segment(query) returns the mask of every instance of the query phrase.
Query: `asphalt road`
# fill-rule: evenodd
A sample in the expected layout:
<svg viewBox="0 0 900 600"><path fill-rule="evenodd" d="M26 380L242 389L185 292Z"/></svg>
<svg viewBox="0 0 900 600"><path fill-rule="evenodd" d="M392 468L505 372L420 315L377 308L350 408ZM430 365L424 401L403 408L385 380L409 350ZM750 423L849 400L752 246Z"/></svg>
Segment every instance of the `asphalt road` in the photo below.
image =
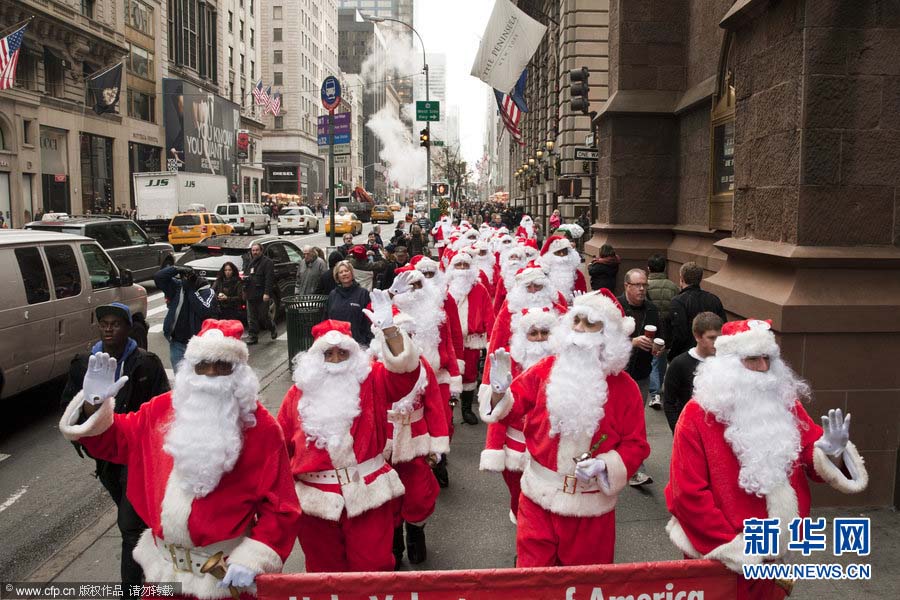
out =
<svg viewBox="0 0 900 600"><path fill-rule="evenodd" d="M112 502L94 475L93 460L79 458L73 446L62 437L57 427L61 411L58 401L63 383L57 382L36 389L5 402L4 417L0 422L0 541L0 581L20 581L25 579L34 569L112 506ZM283 321L279 325L280 337L273 341L262 335L259 345L250 347L250 361L262 380L275 369L282 368L287 357L287 344ZM164 298L151 281L141 282L148 294L149 349L159 355L166 367L170 367L168 345L161 332L166 309ZM299 244L330 245L326 234L314 234L285 236ZM355 241L364 243L372 225L367 222L362 235L356 236ZM395 226L384 224L382 236L389 237Z"/></svg>

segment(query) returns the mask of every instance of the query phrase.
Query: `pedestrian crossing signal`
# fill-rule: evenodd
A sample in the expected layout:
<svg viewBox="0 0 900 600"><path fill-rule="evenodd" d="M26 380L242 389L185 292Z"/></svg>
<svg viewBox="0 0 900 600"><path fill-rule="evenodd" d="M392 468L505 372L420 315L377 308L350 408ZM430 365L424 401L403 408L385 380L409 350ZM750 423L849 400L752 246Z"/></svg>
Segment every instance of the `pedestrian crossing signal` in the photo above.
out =
<svg viewBox="0 0 900 600"><path fill-rule="evenodd" d="M448 184L439 182L437 183L432 183L432 195L441 197L445 196L449 194L449 189Z"/></svg>

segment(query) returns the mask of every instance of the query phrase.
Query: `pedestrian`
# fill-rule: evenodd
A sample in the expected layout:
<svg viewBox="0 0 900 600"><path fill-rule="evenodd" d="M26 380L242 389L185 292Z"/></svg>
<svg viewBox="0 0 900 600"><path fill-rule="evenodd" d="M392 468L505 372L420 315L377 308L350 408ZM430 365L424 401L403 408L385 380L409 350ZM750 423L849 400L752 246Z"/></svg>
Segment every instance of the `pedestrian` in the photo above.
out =
<svg viewBox="0 0 900 600"><path fill-rule="evenodd" d="M296 276L295 291L295 295L312 295L317 293L319 288L322 276L329 272L324 260L317 253L316 248L310 245L305 245L300 248L304 257L298 265Z"/></svg>
<svg viewBox="0 0 900 600"><path fill-rule="evenodd" d="M133 413L151 398L169 391L169 382L163 365L158 356L139 347L136 341L129 337L132 315L127 305L118 302L97 307L95 314L101 337L88 354L78 354L70 365L67 382L62 394L62 405L64 409L80 391L92 356L102 352L116 359L117 371L116 376L127 376L128 380L116 394L113 411L117 413ZM126 495L127 483L127 470L124 466L96 458L95 475L110 495L117 507L117 525L122 538L120 570L121 581L129 590L132 585L141 585L144 572L131 554L147 526L137 513ZM76 448L82 456L81 445L76 443Z"/></svg>
<svg viewBox="0 0 900 600"><path fill-rule="evenodd" d="M349 256L350 252L355 245L353 239L353 233L345 233L342 237L342 245L337 247L336 249L341 255L341 260L345 259Z"/></svg>
<svg viewBox="0 0 900 600"><path fill-rule="evenodd" d="M379 289L388 289L393 285L397 270L401 269L409 263L409 254L405 245L399 245L394 247L389 256L389 260L385 261L384 266L380 272L379 283L376 287Z"/></svg>
<svg viewBox="0 0 900 600"><path fill-rule="evenodd" d="M334 269L341 260L340 252L334 251L328 256L328 267L327 271L322 273L317 291L317 294L322 295L328 295L337 285L334 275Z"/></svg>
<svg viewBox="0 0 900 600"><path fill-rule="evenodd" d="M551 282L558 291L562 293L568 303L572 302L575 292L587 293L587 287L584 275L579 268L581 261L581 257L578 251L574 249L566 236L555 235L548 238L542 248L538 262L548 274Z"/></svg>
<svg viewBox="0 0 900 600"><path fill-rule="evenodd" d="M648 260L648 283L647 296L656 306L659 312L661 339L672 339L669 333L670 325L670 308L671 300L679 291L678 285L666 277L666 258L658 253L651 256ZM667 349L663 349L660 353L653 357L649 388L650 399L649 406L657 411L662 408L661 393L667 365Z"/></svg>
<svg viewBox="0 0 900 600"><path fill-rule="evenodd" d="M209 319L188 344L172 391L155 397L134 414L113 414L114 398L130 381L127 376L117 377L117 360L103 352L90 357L81 390L65 409L58 427L67 439L80 442L92 456L125 466L129 472L126 496L147 526L132 553L148 582L173 582L182 598L222 599L241 592L251 599L255 594L254 580L259 573L279 573L293 546L299 509L283 437L276 421L258 400L259 381L248 363L247 346L239 340L244 330L239 321L217 321ZM227 566L222 581L200 571L204 563L219 551L227 552Z"/></svg>
<svg viewBox="0 0 900 600"><path fill-rule="evenodd" d="M381 225L375 224L377 225L373 225L372 229L369 235L371 236L374 235L374 241L380 248L384 248L385 245L381 236Z"/></svg>
<svg viewBox="0 0 900 600"><path fill-rule="evenodd" d="M380 273L383 269L384 265L383 261L376 263L374 259L374 255L369 253L363 245L357 245L351 249L346 260L351 265L354 270L355 279L359 285L368 291L375 289L375 280L376 272Z"/></svg>
<svg viewBox="0 0 900 600"><path fill-rule="evenodd" d="M230 261L221 266L213 285L213 290L216 294L217 318L227 320L238 320L243 321L246 317L244 306L244 293L243 282L240 277L237 266Z"/></svg>
<svg viewBox="0 0 900 600"><path fill-rule="evenodd" d="M333 270L333 276L337 285L329 294L325 309L326 318L338 321L345 321L351 324L353 339L363 347L367 347L371 341L372 335L370 324L363 311L370 304L370 291L359 284L355 277L355 271L353 265L348 261L340 261Z"/></svg>
<svg viewBox="0 0 900 600"><path fill-rule="evenodd" d="M530 455L523 470L517 517L516 567L541 567L613 563L615 543L615 504L629 478L649 453L639 391L630 376L623 372L631 352L629 337L635 325L607 290L578 296L553 333L554 353L512 380L510 355L500 348L490 356L490 387L483 387L479 401L482 417L486 422L500 422L511 428L524 422L523 439Z"/></svg>
<svg viewBox="0 0 900 600"><path fill-rule="evenodd" d="M372 252L372 256L379 255L384 247L378 242L378 238L373 230L367 234L367 241L365 245L367 252Z"/></svg>
<svg viewBox="0 0 900 600"><path fill-rule="evenodd" d="M408 252L411 257L429 254L428 242L428 238L421 228L418 224L413 224L410 229L410 233L405 242Z"/></svg>
<svg viewBox="0 0 900 600"><path fill-rule="evenodd" d="M785 592L774 579L745 579L743 566L781 562L790 545L786 542L788 527L794 530L794 520L809 518L811 501L808 476L827 483L841 493L857 493L867 488L868 474L856 448L849 440L850 414L844 418L841 409L829 410L820 427L808 415L802 403L810 398L810 386L783 361L769 322L752 319L726 323L715 343L716 353L701 363L694 378L694 395L682 411L674 438L669 481L665 491L667 507L673 516L665 528L672 542L686 557L716 559L737 574L736 599L784 599ZM751 551L750 527L755 519L775 519L774 526L781 539L767 555ZM804 541L809 541L807 525L801 524Z"/></svg>
<svg viewBox="0 0 900 600"><path fill-rule="evenodd" d="M386 408L397 402L404 402L419 381L420 367L419 353L406 334L394 325L390 297L386 291L376 290L372 296L371 326L380 329L380 360L374 361L351 334L351 323L329 319L315 326L312 331L315 340L309 350L298 356L293 372L293 385L286 394L278 414L285 440L302 513L295 534L305 555L307 572L392 571L395 567L392 544L395 521L394 500L405 492L397 473L383 457L388 434Z"/></svg>
<svg viewBox="0 0 900 600"><path fill-rule="evenodd" d="M554 209L549 220L549 231L552 235L559 228L562 223L559 209Z"/></svg>
<svg viewBox="0 0 900 600"><path fill-rule="evenodd" d="M610 292L615 293L617 274L621 260L611 245L607 244L603 244L599 251L599 255L592 260L588 268L588 272L590 277L592 290L608 289Z"/></svg>
<svg viewBox="0 0 900 600"><path fill-rule="evenodd" d="M668 424L673 433L679 417L685 406L693 394L693 385L696 369L700 364L715 353L715 341L720 334L723 323L718 316L710 312L702 312L695 317L692 323L692 332L696 341L696 346L681 354L673 360L666 371L663 388L664 410Z"/></svg>
<svg viewBox="0 0 900 600"><path fill-rule="evenodd" d="M260 331L269 330L273 341L277 338L277 329L270 315L270 304L272 300L274 284L274 264L270 258L263 253L262 247L258 242L251 245L249 261L245 262L243 270L247 312L248 334L247 345L257 344Z"/></svg>
<svg viewBox="0 0 900 600"><path fill-rule="evenodd" d="M542 247L544 240L544 236L542 228L540 224L536 222L533 224L534 232L534 239L537 247Z"/></svg>
<svg viewBox="0 0 900 600"><path fill-rule="evenodd" d="M390 239L390 243L395 245L399 243L406 243L408 239L408 234L405 228L405 221L398 221L394 233Z"/></svg>
<svg viewBox="0 0 900 600"><path fill-rule="evenodd" d="M677 356L694 346L695 342L690 330L690 325L697 314L707 311L715 313L725 322L727 318L720 299L715 295L700 288L703 275L703 268L693 262L687 262L682 265L679 272L679 285L681 292L672 299L670 305L670 339L668 358L669 362Z"/></svg>
<svg viewBox="0 0 900 600"><path fill-rule="evenodd" d="M170 359L173 368L176 372L185 352L188 341L200 330L204 321L215 316L217 308L215 304L215 292L204 279L200 278L192 268L180 266L169 266L163 268L154 275L154 283L165 295L167 310L163 325L163 335L169 343Z"/></svg>

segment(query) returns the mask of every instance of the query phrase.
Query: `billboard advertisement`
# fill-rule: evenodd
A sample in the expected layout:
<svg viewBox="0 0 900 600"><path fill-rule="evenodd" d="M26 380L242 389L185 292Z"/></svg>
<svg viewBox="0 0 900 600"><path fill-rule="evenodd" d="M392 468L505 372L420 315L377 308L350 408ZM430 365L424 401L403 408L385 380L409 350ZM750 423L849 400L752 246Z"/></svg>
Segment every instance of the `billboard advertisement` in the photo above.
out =
<svg viewBox="0 0 900 600"><path fill-rule="evenodd" d="M227 176L230 185L235 185L236 133L240 124L240 114L238 105L183 80L171 78L163 78L164 109L163 114L166 137L166 154L167 164L171 170Z"/></svg>

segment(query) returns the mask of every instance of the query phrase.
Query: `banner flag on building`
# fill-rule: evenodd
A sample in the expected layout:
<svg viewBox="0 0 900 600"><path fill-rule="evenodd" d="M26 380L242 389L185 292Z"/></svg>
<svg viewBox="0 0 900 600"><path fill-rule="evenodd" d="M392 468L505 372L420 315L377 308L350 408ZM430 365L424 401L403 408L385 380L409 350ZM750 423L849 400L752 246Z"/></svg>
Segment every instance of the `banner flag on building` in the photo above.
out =
<svg viewBox="0 0 900 600"><path fill-rule="evenodd" d="M270 103L267 107L266 111L269 112L275 116L279 116L282 100L282 94L279 92L275 92L271 99Z"/></svg>
<svg viewBox="0 0 900 600"><path fill-rule="evenodd" d="M19 54L27 25L31 19L8 35L0 39L0 90L5 90L14 86L16 70Z"/></svg>
<svg viewBox="0 0 900 600"><path fill-rule="evenodd" d="M268 106L271 100L268 94L268 91L264 90L264 85L261 78L254 87L252 92L257 106Z"/></svg>
<svg viewBox="0 0 900 600"><path fill-rule="evenodd" d="M494 91L501 119L505 127L509 132L511 136L520 146L525 146L518 125L521 115L521 111L510 95L501 92L495 89Z"/></svg>
<svg viewBox="0 0 900 600"><path fill-rule="evenodd" d="M522 72L537 49L546 30L546 26L531 18L509 0L496 0L490 19L486 27L470 74L483 81L495 89L506 91L513 89Z"/></svg>
<svg viewBox="0 0 900 600"><path fill-rule="evenodd" d="M93 110L97 115L110 112L115 112L120 97L121 83L123 71L123 62L120 62L109 68L90 75L87 81L88 86L92 93L94 98L94 103Z"/></svg>

